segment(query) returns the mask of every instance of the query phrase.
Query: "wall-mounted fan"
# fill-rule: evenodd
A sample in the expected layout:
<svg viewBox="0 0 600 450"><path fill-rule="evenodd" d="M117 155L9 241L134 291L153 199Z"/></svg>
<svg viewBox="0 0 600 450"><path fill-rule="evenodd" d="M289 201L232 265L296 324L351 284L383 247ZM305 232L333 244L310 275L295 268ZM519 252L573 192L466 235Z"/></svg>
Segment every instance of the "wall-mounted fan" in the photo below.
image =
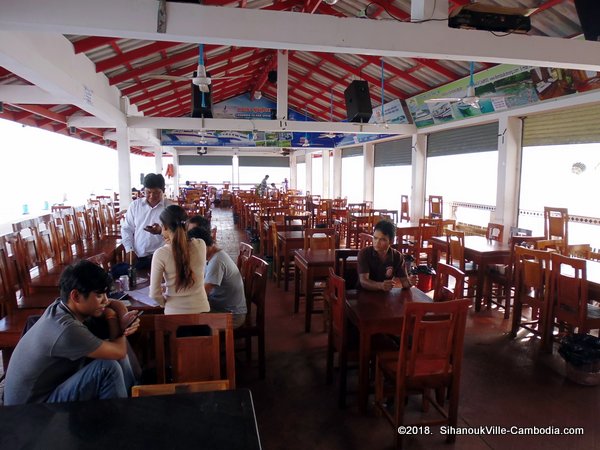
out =
<svg viewBox="0 0 600 450"><path fill-rule="evenodd" d="M474 63L470 61L470 74L469 83L466 90L465 96L461 97L456 97L434 98L426 100L425 99L425 103L432 104L432 103L453 102L457 102L479 109L479 97L475 95L474 72Z"/></svg>
<svg viewBox="0 0 600 450"><path fill-rule="evenodd" d="M207 72L204 63L204 44L199 44L199 56L197 70L190 76L153 75L149 76L149 78L172 81L183 81L190 80L194 85L198 86L199 90L202 92L208 93L212 80L247 78L252 77L252 75L220 76L211 77Z"/></svg>

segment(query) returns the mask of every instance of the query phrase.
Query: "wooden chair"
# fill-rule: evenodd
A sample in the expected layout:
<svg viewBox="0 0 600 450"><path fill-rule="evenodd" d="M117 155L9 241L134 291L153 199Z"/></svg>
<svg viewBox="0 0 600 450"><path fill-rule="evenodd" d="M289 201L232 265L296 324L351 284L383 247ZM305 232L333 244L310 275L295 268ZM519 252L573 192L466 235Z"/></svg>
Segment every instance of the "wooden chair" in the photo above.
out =
<svg viewBox="0 0 600 450"><path fill-rule="evenodd" d="M500 224L492 223L488 223L488 225L486 231L486 238L489 240L502 242L503 238L504 225Z"/></svg>
<svg viewBox="0 0 600 450"><path fill-rule="evenodd" d="M574 245L567 245L567 253L565 256L575 257L583 259L588 259L587 256L592 250L591 245L589 244L578 244Z"/></svg>
<svg viewBox="0 0 600 450"><path fill-rule="evenodd" d="M286 215L283 222L282 227L282 231L304 230L310 227L311 216L307 215Z"/></svg>
<svg viewBox="0 0 600 450"><path fill-rule="evenodd" d="M546 348L549 337L547 331L551 305L549 292L551 269L551 253L546 251L532 249L516 246L514 250L515 254L515 293L511 337L515 338L520 327L540 337L542 348ZM530 316L526 321L523 317L523 307L531 308Z"/></svg>
<svg viewBox="0 0 600 450"><path fill-rule="evenodd" d="M376 364L375 385L375 405L387 418L394 428L396 439L396 448L401 448L403 435L397 432L399 426L407 425L404 420L405 400L410 393L415 391L426 395L434 389L437 397L427 399L441 415L441 419L436 421L430 420L422 424L431 425L437 423L446 424L452 427L457 427L458 411L460 395L460 381L466 320L470 300L464 299L435 303L422 303L414 302L406 304L404 320L402 325L399 351L393 354L388 352L378 355ZM387 405L389 397L393 397L393 410L389 410ZM455 434L448 434L446 442L455 442ZM391 392L386 392L386 380L394 387ZM449 400L447 408L444 406L446 394Z"/></svg>
<svg viewBox="0 0 600 450"><path fill-rule="evenodd" d="M414 228L404 229L399 226L396 230L395 246L394 244L395 249L404 254L409 254L416 258L416 248L419 235L419 230Z"/></svg>
<svg viewBox="0 0 600 450"><path fill-rule="evenodd" d="M585 259L593 261L600 261L600 252L594 251L595 250L591 250L587 252L586 251L584 260Z"/></svg>
<svg viewBox="0 0 600 450"><path fill-rule="evenodd" d="M243 273L242 269L244 260L248 261L253 254L253 247L249 244L244 242L240 242L239 247L239 252L237 260L237 266L239 270Z"/></svg>
<svg viewBox="0 0 600 450"><path fill-rule="evenodd" d="M577 328L577 333L587 333L593 329L600 329L600 308L589 303L587 273L587 262L582 259L569 257L553 253L551 254L552 266L550 289L550 298L553 303L551 319L555 319L561 333L565 332L574 333ZM552 327L549 332L551 338ZM547 341L549 346L551 341Z"/></svg>
<svg viewBox="0 0 600 450"><path fill-rule="evenodd" d="M358 350L357 342L352 343L348 342L346 327L345 308L346 288L344 278L336 275L333 268L330 268L326 296L329 312L328 340L326 382L329 384L333 382L333 371L334 355L337 351L339 355L340 378L338 396L338 405L341 407L345 406L345 402L347 378L347 364L349 359L354 360L358 360L357 348Z"/></svg>
<svg viewBox="0 0 600 450"><path fill-rule="evenodd" d="M334 228L311 228L305 230L304 237L304 250L335 250L337 246L336 243L336 236Z"/></svg>
<svg viewBox="0 0 600 450"><path fill-rule="evenodd" d="M202 314L154 315L155 344L157 368L157 383L220 380L228 380L230 388L235 389L234 343L231 314L221 314L212 313ZM178 332L181 328L189 326L207 326L209 335L203 336L192 336L178 337ZM220 332L224 332L225 354L225 374L221 370L221 363ZM171 367L171 379L167 379L166 367ZM169 352L165 352L165 339L168 343Z"/></svg>
<svg viewBox="0 0 600 450"><path fill-rule="evenodd" d="M410 222L409 203L409 199L408 195L407 195L402 194L401 197L400 221L401 222L403 221Z"/></svg>
<svg viewBox="0 0 600 450"><path fill-rule="evenodd" d="M17 303L16 294L14 290L14 284L11 278L9 270L9 262L7 258L5 249L0 247L0 319L8 315L17 309Z"/></svg>
<svg viewBox="0 0 600 450"><path fill-rule="evenodd" d="M358 238L358 249L362 249L373 245L373 236L372 234L364 233L359 233Z"/></svg>
<svg viewBox="0 0 600 450"><path fill-rule="evenodd" d="M433 248L431 241L432 238L439 235L438 227L420 223L415 250L415 261L416 265L425 264L429 264L432 262Z"/></svg>
<svg viewBox="0 0 600 450"><path fill-rule="evenodd" d="M429 218L443 218L443 197L435 195L429 195L428 199L429 211Z"/></svg>
<svg viewBox="0 0 600 450"><path fill-rule="evenodd" d="M246 296L247 314L245 323L240 327L234 330L234 339L245 339L245 348L247 359L249 362L252 357L252 338L257 337L259 369L259 375L261 379L265 379L266 365L265 342L265 312L266 282L268 266L267 262L253 255L250 261L250 269L247 279L250 286L247 292L249 292Z"/></svg>
<svg viewBox="0 0 600 450"><path fill-rule="evenodd" d="M341 277L345 280L346 289L356 289L359 279L358 274L357 261L358 249L336 249L335 254L334 268L335 274Z"/></svg>
<svg viewBox="0 0 600 450"><path fill-rule="evenodd" d="M446 232L447 252L446 259L446 264L456 267L464 273L467 278L467 296L473 298L477 279L477 267L473 262L465 260L465 246L464 241L465 237L464 232L447 229Z"/></svg>
<svg viewBox="0 0 600 450"><path fill-rule="evenodd" d="M544 207L544 234L547 239L554 239L561 240L561 247L559 251L564 254L568 245L568 225L569 217L567 208Z"/></svg>
<svg viewBox="0 0 600 450"><path fill-rule="evenodd" d="M439 262L436 268L435 287L434 285L433 301L438 302L454 300L462 298L464 290L464 284L465 274L459 269L453 266Z"/></svg>
<svg viewBox="0 0 600 450"><path fill-rule="evenodd" d="M132 387L131 392L131 397L139 397L163 395L168 395L188 393L204 392L228 390L230 389L228 380L215 380L213 381L204 381L181 383L155 384L151 385L137 385Z"/></svg>

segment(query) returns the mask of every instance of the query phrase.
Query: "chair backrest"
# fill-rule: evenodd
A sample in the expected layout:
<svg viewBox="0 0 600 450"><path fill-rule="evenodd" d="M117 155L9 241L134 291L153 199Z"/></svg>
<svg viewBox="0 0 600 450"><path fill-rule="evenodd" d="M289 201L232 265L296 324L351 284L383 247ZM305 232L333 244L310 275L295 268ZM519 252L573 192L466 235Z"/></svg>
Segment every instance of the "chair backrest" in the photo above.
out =
<svg viewBox="0 0 600 450"><path fill-rule="evenodd" d="M546 251L531 249L519 246L514 246L514 252L515 264L514 271L515 298L529 297L543 303L548 304L551 269L551 253Z"/></svg>
<svg viewBox="0 0 600 450"><path fill-rule="evenodd" d="M345 208L347 204L347 198L337 198L332 200L332 207L335 208Z"/></svg>
<svg viewBox="0 0 600 450"><path fill-rule="evenodd" d="M341 277L335 274L334 270L330 266L327 288L327 296L330 307L330 318L329 338L332 345L337 349L341 349L345 328L345 314L344 316L345 307L346 287L344 278Z"/></svg>
<svg viewBox="0 0 600 450"><path fill-rule="evenodd" d="M591 250L587 252L586 251L584 259L595 261L600 261L600 252L592 250Z"/></svg>
<svg viewBox="0 0 600 450"><path fill-rule="evenodd" d="M500 224L493 223L489 222L486 231L486 238L489 240L496 241L500 241L500 243L503 239L504 225Z"/></svg>
<svg viewBox="0 0 600 450"><path fill-rule="evenodd" d="M349 203L348 206L348 210L352 213L365 213L367 209L367 206L365 202L360 202L362 203Z"/></svg>
<svg viewBox="0 0 600 450"><path fill-rule="evenodd" d="M551 298L554 302L554 316L559 322L563 322L570 325L574 328L583 326L587 315L588 293L587 268L587 264L585 260L576 258L572 258L558 254L552 252L551 293Z"/></svg>
<svg viewBox="0 0 600 450"><path fill-rule="evenodd" d="M433 298L434 302L448 301L463 298L465 273L459 269L453 266L439 262L436 268L436 274Z"/></svg>
<svg viewBox="0 0 600 450"><path fill-rule="evenodd" d="M373 236L372 234L364 233L359 233L358 238L358 248L361 249L368 247L373 245Z"/></svg>
<svg viewBox="0 0 600 450"><path fill-rule="evenodd" d="M443 197L435 195L429 195L428 199L429 209L429 218L443 218Z"/></svg>
<svg viewBox="0 0 600 450"><path fill-rule="evenodd" d="M253 253L253 247L249 244L244 242L240 242L239 247L239 252L237 260L237 264L238 268L242 274L243 276L243 272L242 270L244 261L245 261L249 260Z"/></svg>
<svg viewBox="0 0 600 450"><path fill-rule="evenodd" d="M219 391L230 389L228 380L215 380L213 381L204 381L181 383L155 384L151 385L137 385L132 387L131 393L132 397L139 397L165 395L202 392Z"/></svg>
<svg viewBox="0 0 600 450"><path fill-rule="evenodd" d="M9 268L9 262L4 248L0 247L0 319L18 308L14 288L14 283L11 279L11 272Z"/></svg>
<svg viewBox="0 0 600 450"><path fill-rule="evenodd" d="M357 288L358 280L358 272L357 261L356 259L360 249L336 249L335 254L334 268L336 275L342 277L346 282L346 288L351 289Z"/></svg>
<svg viewBox="0 0 600 450"><path fill-rule="evenodd" d="M328 250L335 250L336 246L336 236L334 228L310 228L305 230L304 239L304 250L321 250L319 249Z"/></svg>
<svg viewBox="0 0 600 450"><path fill-rule="evenodd" d="M268 263L265 261L255 256L252 256L249 264L249 268L247 277L248 283L248 288L246 291L246 301L247 307L246 326L254 326L259 329L264 330L265 320L265 304L267 280Z"/></svg>
<svg viewBox="0 0 600 450"><path fill-rule="evenodd" d="M465 250L464 241L464 232L456 231L447 229L446 232L447 250L446 263L453 266L457 267L464 272L465 268L465 261L464 254Z"/></svg>
<svg viewBox="0 0 600 450"><path fill-rule="evenodd" d="M170 365L172 372L172 382L178 382L218 380L227 379L231 388L235 389L235 376L234 345L231 313L221 314L199 314L153 315L154 322L157 369L157 382L166 383L166 367ZM219 333L224 331L226 374L221 374L220 343ZM206 335L188 335L180 328L190 326L203 326L202 330L207 329ZM165 352L165 339L168 343L169 352Z"/></svg>
<svg viewBox="0 0 600 450"><path fill-rule="evenodd" d="M568 225L569 217L567 208L544 207L544 234L547 239L562 239L565 246L568 245Z"/></svg>
<svg viewBox="0 0 600 450"><path fill-rule="evenodd" d="M532 230L516 227L512 227L511 225L510 230L510 235L511 237L516 236L532 236Z"/></svg>
<svg viewBox="0 0 600 450"><path fill-rule="evenodd" d="M588 259L587 256L592 249L590 244L577 244L575 245L568 245L567 249L567 253L565 256L575 257L584 259Z"/></svg>
<svg viewBox="0 0 600 450"><path fill-rule="evenodd" d="M409 200L408 195L401 194L401 199L400 220L401 221L406 220L404 221L410 222L409 205Z"/></svg>
<svg viewBox="0 0 600 450"><path fill-rule="evenodd" d="M470 299L463 299L445 302L433 303L411 302L406 304L399 353L397 376L397 386L401 386L404 393L408 387L422 384L422 387L451 386L450 392L459 388L463 351L463 347L467 312L471 303ZM420 384L417 380L423 380Z"/></svg>
<svg viewBox="0 0 600 450"><path fill-rule="evenodd" d="M443 222L441 219L437 218L420 218L419 221L419 227L427 226L434 227L433 234L430 236L441 236L443 233Z"/></svg>

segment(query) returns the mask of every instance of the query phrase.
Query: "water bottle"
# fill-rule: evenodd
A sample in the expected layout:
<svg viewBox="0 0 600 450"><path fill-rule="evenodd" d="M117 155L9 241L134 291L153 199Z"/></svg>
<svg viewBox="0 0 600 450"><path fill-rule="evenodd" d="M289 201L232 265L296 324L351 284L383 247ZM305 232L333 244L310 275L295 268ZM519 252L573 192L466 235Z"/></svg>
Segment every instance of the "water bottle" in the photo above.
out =
<svg viewBox="0 0 600 450"><path fill-rule="evenodd" d="M136 288L137 284L136 273L136 269L134 265L130 265L128 272L130 286L132 290Z"/></svg>

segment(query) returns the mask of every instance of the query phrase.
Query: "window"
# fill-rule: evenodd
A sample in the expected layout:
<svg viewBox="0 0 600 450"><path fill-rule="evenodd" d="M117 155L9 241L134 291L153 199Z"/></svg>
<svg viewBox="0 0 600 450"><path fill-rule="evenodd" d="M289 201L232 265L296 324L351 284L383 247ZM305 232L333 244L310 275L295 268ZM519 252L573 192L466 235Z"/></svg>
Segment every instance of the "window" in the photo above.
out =
<svg viewBox="0 0 600 450"><path fill-rule="evenodd" d="M312 190L311 194L316 195L323 195L323 160L320 154L312 154Z"/></svg>
<svg viewBox="0 0 600 450"><path fill-rule="evenodd" d="M402 139L381 143L375 145L374 169L374 202L375 208L382 209L388 209L400 211L402 193L410 196L412 181L412 139Z"/></svg>
<svg viewBox="0 0 600 450"><path fill-rule="evenodd" d="M355 147L342 150L342 187L341 197L347 197L349 203L355 203L362 202L364 199L363 184L364 186L364 160L362 146L360 147Z"/></svg>
<svg viewBox="0 0 600 450"><path fill-rule="evenodd" d="M297 163L297 178L296 189L303 193L306 191L306 163Z"/></svg>

